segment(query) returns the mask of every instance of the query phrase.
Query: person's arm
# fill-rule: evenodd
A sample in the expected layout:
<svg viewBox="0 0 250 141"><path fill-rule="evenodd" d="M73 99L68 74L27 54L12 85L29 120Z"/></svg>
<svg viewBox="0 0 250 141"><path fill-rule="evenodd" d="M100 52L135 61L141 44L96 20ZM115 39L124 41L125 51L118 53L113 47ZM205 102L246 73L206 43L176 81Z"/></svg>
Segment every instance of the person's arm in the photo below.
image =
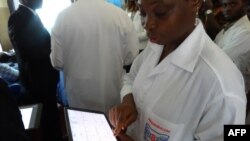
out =
<svg viewBox="0 0 250 141"><path fill-rule="evenodd" d="M124 96L122 103L110 109L109 114L109 118L111 123L114 128L114 135L117 136L123 131L132 123L136 120L137 116L137 112L133 97L133 96L131 93Z"/></svg>
<svg viewBox="0 0 250 141"><path fill-rule="evenodd" d="M133 24L135 29L137 33L137 37L139 40L139 42L146 41L148 39L146 31L143 26L143 24L141 20L142 18L140 14L139 9L135 14L134 18L133 19Z"/></svg>
<svg viewBox="0 0 250 141"><path fill-rule="evenodd" d="M121 98L122 100L121 104L117 105L110 109L109 114L109 119L111 123L114 128L114 134L117 136L124 130L132 123L136 120L137 116L136 104L132 93L132 88L134 80L142 64L145 57L147 56L148 52L150 52L151 48L148 47L141 53L136 57L134 61L130 70L130 72L125 74L123 80L123 86L121 90Z"/></svg>
<svg viewBox="0 0 250 141"><path fill-rule="evenodd" d="M139 43L137 39L137 35L134 29L133 25L131 21L128 17L124 17L126 18L125 22L126 21L125 33L123 37L122 44L123 53L124 59L123 57L124 61L123 64L125 72L129 72L131 65L133 61L138 54L139 52L139 48L138 50Z"/></svg>
<svg viewBox="0 0 250 141"><path fill-rule="evenodd" d="M224 137L224 125L239 124L244 124L245 122L246 102L238 97L232 96L231 96L229 92L228 94L214 94L217 95L221 95L220 97L213 98L210 103L208 103L205 109L201 119L195 132L194 137L196 141L223 141ZM222 96L222 95L226 95L228 96Z"/></svg>
<svg viewBox="0 0 250 141"><path fill-rule="evenodd" d="M138 65L135 65L141 60L140 57L142 55L140 55L135 59L134 63L133 63L129 73L125 73L123 77L123 86L121 92L121 104L118 105L113 107L109 110L109 119L111 123L114 128L114 135L117 136L124 130L132 123L136 120L137 116L137 112L133 96L132 91L133 82L137 74L139 68Z"/></svg>
<svg viewBox="0 0 250 141"><path fill-rule="evenodd" d="M132 21L127 17L126 18L126 27L123 41L123 45L124 61L124 66L129 65L131 65L136 56L138 55L139 51L138 47L139 43L137 37L137 35L134 29Z"/></svg>
<svg viewBox="0 0 250 141"><path fill-rule="evenodd" d="M62 37L62 27L63 29L62 24L62 22L60 18L60 15L59 15L53 28L51 34L51 52L50 56L51 62L53 67L59 70L61 70L63 67L63 55L62 40L63 42Z"/></svg>

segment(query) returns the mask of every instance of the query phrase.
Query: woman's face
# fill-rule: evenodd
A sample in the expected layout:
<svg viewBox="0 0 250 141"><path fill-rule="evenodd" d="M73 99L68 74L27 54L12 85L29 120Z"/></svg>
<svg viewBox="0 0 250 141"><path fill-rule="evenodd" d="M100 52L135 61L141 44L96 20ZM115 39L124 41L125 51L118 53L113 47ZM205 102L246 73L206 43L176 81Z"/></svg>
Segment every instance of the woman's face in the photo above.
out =
<svg viewBox="0 0 250 141"><path fill-rule="evenodd" d="M191 33L195 26L194 26L197 8L200 2L200 0L141 0L141 3L139 5L142 18L142 22L143 22L149 38L152 42L163 45L173 45L177 46Z"/></svg>

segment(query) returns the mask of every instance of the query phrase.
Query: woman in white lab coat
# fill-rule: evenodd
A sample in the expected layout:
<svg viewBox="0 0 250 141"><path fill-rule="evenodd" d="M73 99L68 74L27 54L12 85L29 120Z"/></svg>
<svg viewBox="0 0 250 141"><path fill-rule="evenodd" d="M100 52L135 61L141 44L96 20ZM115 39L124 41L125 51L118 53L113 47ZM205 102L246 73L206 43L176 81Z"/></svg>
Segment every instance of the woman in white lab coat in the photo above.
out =
<svg viewBox="0 0 250 141"><path fill-rule="evenodd" d="M225 124L244 124L246 107L246 99L244 89L244 83L242 75L234 64L211 40L206 33L201 22L196 19L196 13L199 9L202 0L141 0L140 10L142 15L146 20L146 28L151 43L134 61L130 71L124 78L124 84L121 91L122 103L109 110L109 117L111 122L114 127L114 134L119 137L122 141L141 141L145 140L150 141L160 140L169 141L192 141L196 140L209 141L223 141L223 129ZM134 128L125 134L125 130L132 124Z"/></svg>

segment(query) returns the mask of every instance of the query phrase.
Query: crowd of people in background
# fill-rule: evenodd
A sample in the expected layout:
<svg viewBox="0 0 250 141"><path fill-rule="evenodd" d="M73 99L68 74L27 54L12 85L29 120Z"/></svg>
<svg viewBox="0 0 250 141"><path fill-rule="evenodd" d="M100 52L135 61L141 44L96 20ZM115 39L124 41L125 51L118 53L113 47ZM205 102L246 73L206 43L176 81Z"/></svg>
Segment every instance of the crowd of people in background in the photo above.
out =
<svg viewBox="0 0 250 141"><path fill-rule="evenodd" d="M25 134L17 106L38 103L43 103L43 110L41 124L43 141L63 141L59 123L58 103L71 107L102 111L109 115L109 119L114 129L114 134L122 141L134 141L153 140L150 135L156 132L161 134L155 135L155 139L167 140L171 138L175 141L183 140L188 141L197 140L216 141L223 141L223 128L225 124L250 124L249 104L250 94L250 0L244 0L105 0L72 0L72 5L61 12L57 17L56 22L50 34L45 28L35 10L42 6L42 0L20 0L20 7L10 15L8 24L9 36L13 46L14 52L0 52L0 96L14 104L1 103L0 112L6 112L1 108L3 104L8 105L17 119L12 119L16 125L9 128L17 128L11 132L24 141L30 140ZM6 113L6 117L0 117L1 125L11 115ZM68 95L61 98L63 102L58 102L59 92Z"/></svg>

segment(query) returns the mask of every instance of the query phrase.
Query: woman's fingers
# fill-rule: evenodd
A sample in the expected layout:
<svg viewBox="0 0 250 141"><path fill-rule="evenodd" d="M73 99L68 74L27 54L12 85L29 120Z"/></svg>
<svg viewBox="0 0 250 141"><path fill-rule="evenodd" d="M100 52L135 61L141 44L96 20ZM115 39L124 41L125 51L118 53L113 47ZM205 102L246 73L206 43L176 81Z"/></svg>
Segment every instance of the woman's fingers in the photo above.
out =
<svg viewBox="0 0 250 141"><path fill-rule="evenodd" d="M123 123L124 121L123 114L122 114L119 112L117 112L116 117L116 126L114 131L114 135L117 136L119 133L120 135L120 133L123 128Z"/></svg>
<svg viewBox="0 0 250 141"><path fill-rule="evenodd" d="M109 110L109 119L111 124L115 129L116 125L117 122L115 116L116 118L116 111L115 113L116 109L115 111L116 107L115 107Z"/></svg>
<svg viewBox="0 0 250 141"><path fill-rule="evenodd" d="M111 123L114 128L114 130L113 131L115 136L119 135L122 131L126 129L127 127L128 126L136 120L137 115L137 111L131 105L127 104L119 104L121 105L112 108L109 112L109 118Z"/></svg>

